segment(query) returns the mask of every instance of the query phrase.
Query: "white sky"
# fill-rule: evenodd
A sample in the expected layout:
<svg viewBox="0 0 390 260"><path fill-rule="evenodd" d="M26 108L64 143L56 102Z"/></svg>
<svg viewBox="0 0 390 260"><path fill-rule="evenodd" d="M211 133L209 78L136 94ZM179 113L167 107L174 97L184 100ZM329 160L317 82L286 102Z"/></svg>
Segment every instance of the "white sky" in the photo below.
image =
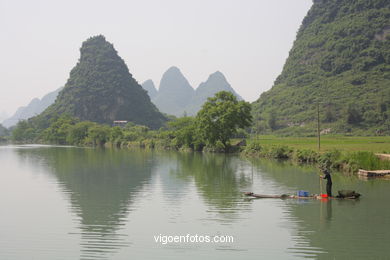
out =
<svg viewBox="0 0 390 260"><path fill-rule="evenodd" d="M262 92L271 88L274 81L281 71L302 20L312 4L311 0L125 0L65 0L61 1L51 0L0 0L0 113L5 111L9 115L13 114L18 106L27 105L34 96L39 98L65 84L71 69L78 61L80 44L89 37L98 34L103 34L109 42L113 43L120 56L124 59L136 80L140 83L151 78L158 87L162 74L171 66L178 66L194 88L207 79L208 75L218 70L222 72L235 90L247 101L255 101Z"/></svg>

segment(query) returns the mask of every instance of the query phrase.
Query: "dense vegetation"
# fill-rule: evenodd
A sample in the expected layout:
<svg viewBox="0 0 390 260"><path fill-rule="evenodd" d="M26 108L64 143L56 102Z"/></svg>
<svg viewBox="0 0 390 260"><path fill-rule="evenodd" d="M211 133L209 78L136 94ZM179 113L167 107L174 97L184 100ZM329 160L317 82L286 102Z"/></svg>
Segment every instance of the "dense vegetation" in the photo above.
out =
<svg viewBox="0 0 390 260"><path fill-rule="evenodd" d="M254 127L256 131L292 135L309 135L314 133L315 124L317 116L317 102L319 105L322 128L334 133L351 133L356 135L377 134L390 134L390 2L385 0L358 0L354 1L340 0L316 0L304 20L298 32L296 40L281 74L276 80L271 90L262 94L260 98L254 104L253 112L256 123Z"/></svg>
<svg viewBox="0 0 390 260"><path fill-rule="evenodd" d="M7 137L8 137L10 133L8 129L6 128L1 124L0 125L0 144L1 142L5 142L7 141Z"/></svg>
<svg viewBox="0 0 390 260"><path fill-rule="evenodd" d="M0 136L7 136L9 133L8 129L6 128L1 124L0 125Z"/></svg>
<svg viewBox="0 0 390 260"><path fill-rule="evenodd" d="M131 75L125 63L118 55L112 44L106 41L102 35L90 38L82 44L80 51L80 58L76 66L71 70L69 78L64 88L59 94L54 104L49 107L41 114L31 120L36 128L46 128L51 119L55 118L59 115L67 114L82 120L87 120L103 124L111 124L115 120L126 120L133 123L145 125L151 128L159 128L166 120L165 118L151 102L147 94Z"/></svg>
<svg viewBox="0 0 390 260"><path fill-rule="evenodd" d="M64 114L60 116L53 117L50 121L49 127L45 128L39 128L34 121L21 121L13 131L12 136L14 141L19 142L38 142L56 144L87 145L95 146L110 145L125 147L128 146L148 146L152 148L156 146L166 149L185 149L200 150L204 149L223 151L228 151L231 147L230 138L235 136L240 128L250 127L251 119L250 104L244 101L237 101L236 97L229 92L219 92L212 99L210 97L196 117L186 117L180 118L167 122L166 125L158 130L153 130L146 126L129 123L124 128L118 127L114 127L89 121L83 121L68 114Z"/></svg>
<svg viewBox="0 0 390 260"><path fill-rule="evenodd" d="M321 137L320 148L321 153L334 150L350 152L359 151L369 151L377 153L390 153L390 136L366 136L362 137L339 135L326 135ZM256 135L252 139L260 142L262 146L287 146L298 149L318 151L318 137L284 137L272 135Z"/></svg>
<svg viewBox="0 0 390 260"><path fill-rule="evenodd" d="M290 146L281 144L275 144L269 145L265 144L260 140L253 140L245 147L244 154L251 156L270 158L275 159L289 159L298 163L307 163L316 165L321 169L331 169L348 173L355 173L360 169L371 170L386 169L390 169L390 160L382 160L371 151L345 151L333 149L325 152L321 152L311 149L307 149L294 145Z"/></svg>
<svg viewBox="0 0 390 260"><path fill-rule="evenodd" d="M152 130L145 126L129 123L124 127L112 127L89 121L83 121L65 114L51 119L50 126L45 129L38 129L29 121L21 121L13 131L11 136L15 142L36 142L56 144L68 144L82 146L144 147L162 149L227 152L241 150L245 155L278 159L288 159L300 163L311 163L319 166L352 173L360 168L369 169L390 169L390 161L379 160L374 152L390 153L389 147L390 139L386 137L357 138L336 136L323 138L322 145L322 152L316 151L316 138L286 138L267 136L255 136L251 139L247 139L248 143L244 148L232 145L231 138L246 137L244 129L251 125L251 106L247 102L239 101L229 92L219 92L213 98L209 98L195 117L185 117L172 119L158 130Z"/></svg>

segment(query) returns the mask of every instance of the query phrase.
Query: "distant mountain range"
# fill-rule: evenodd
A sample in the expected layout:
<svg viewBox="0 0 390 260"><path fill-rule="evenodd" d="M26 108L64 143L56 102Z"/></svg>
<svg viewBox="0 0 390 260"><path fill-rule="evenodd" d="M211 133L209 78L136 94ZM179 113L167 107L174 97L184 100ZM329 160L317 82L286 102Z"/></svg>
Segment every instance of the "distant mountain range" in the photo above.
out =
<svg viewBox="0 0 390 260"><path fill-rule="evenodd" d="M161 111L168 114L179 116L183 115L184 110L186 106L190 101L194 94L194 90L179 69L175 67L170 67L163 75L160 84L159 90L155 98L152 99L152 101L159 109Z"/></svg>
<svg viewBox="0 0 390 260"><path fill-rule="evenodd" d="M182 73L177 67L171 67L164 73L160 82L159 90L157 90L152 80L147 80L141 85L148 93L152 101L159 109L161 111L165 113L177 116L182 116L185 114L193 116L199 111L203 103L210 97L214 96L214 94L220 91L228 91L234 94L238 99L242 99L234 90L227 81L224 75L218 71L210 75L206 82L201 83L196 90L194 90Z"/></svg>
<svg viewBox="0 0 390 260"><path fill-rule="evenodd" d="M242 99L234 90L227 81L224 75L218 71L210 75L206 81L200 84L198 88L194 90L188 81L177 67L171 67L164 73L160 83L159 91L157 90L152 80L147 80L141 85L144 90L146 90L150 98L160 111L170 115L181 116L185 114L193 116L198 112L205 101L219 91L228 91L234 94L238 99ZM2 122L2 125L8 128L15 125L21 120L25 120L40 114L51 105L55 103L57 97L64 88L62 87L47 94L41 99L35 98L26 106L18 108L14 115ZM72 92L76 91L79 95L72 98L65 98L70 105L64 106L62 104L58 110L65 111L74 106L73 102L80 99L80 93L86 93L87 86L81 88L73 88ZM105 44L101 38L100 43L96 43L89 48L99 48L100 44ZM94 117L85 116L80 114L81 117L93 121ZM114 116L109 121L101 119L97 121L108 122L118 116ZM63 91L70 92L69 87ZM127 118L124 114L120 119ZM59 102L64 98L64 92ZM77 102L81 107L83 103ZM95 110L92 106L89 110ZM74 72L71 77L75 78ZM102 106L101 100L99 101L100 106ZM78 81L82 79L77 77ZM89 86L93 86L92 82ZM154 125L150 121L149 124ZM103 106L107 108L110 106ZM87 69L92 70L92 68Z"/></svg>
<svg viewBox="0 0 390 260"><path fill-rule="evenodd" d="M63 88L62 87L57 89L56 90L45 95L45 96L41 98L43 99L35 98L26 106L19 107L15 113L10 117L6 119L2 122L2 125L8 128L15 125L21 120L25 120L37 115L41 113L48 107L52 104L53 104L58 94Z"/></svg>

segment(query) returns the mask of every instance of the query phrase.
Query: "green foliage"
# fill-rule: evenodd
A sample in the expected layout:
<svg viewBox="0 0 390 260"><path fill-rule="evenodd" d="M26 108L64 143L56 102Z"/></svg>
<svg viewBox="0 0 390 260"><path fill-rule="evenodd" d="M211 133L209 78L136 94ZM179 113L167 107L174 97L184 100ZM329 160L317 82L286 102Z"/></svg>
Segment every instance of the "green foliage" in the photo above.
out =
<svg viewBox="0 0 390 260"><path fill-rule="evenodd" d="M67 143L74 145L83 145L88 135L89 128L90 128L95 125L95 123L88 121L83 121L71 126L68 130L67 139L66 137Z"/></svg>
<svg viewBox="0 0 390 260"><path fill-rule="evenodd" d="M12 132L12 140L16 142L34 142L36 139L38 135L38 130L33 127L28 121L24 120L20 121L19 121L15 128Z"/></svg>
<svg viewBox="0 0 390 260"><path fill-rule="evenodd" d="M112 127L110 130L110 134L109 138L114 144L118 144L123 137L123 133L122 128L121 128L117 126L116 127Z"/></svg>
<svg viewBox="0 0 390 260"><path fill-rule="evenodd" d="M302 149L296 149L294 153L293 158L300 163L315 163L317 162L319 158L319 154L316 152L312 150L306 149L300 150Z"/></svg>
<svg viewBox="0 0 390 260"><path fill-rule="evenodd" d="M353 170L356 171L359 169L371 170L386 169L390 169L390 161L386 160L380 160L374 153L370 152L363 151L359 151L350 155L348 159L346 160Z"/></svg>
<svg viewBox="0 0 390 260"><path fill-rule="evenodd" d="M0 137L8 136L9 134L9 133L8 129L4 127L4 126L0 124Z"/></svg>
<svg viewBox="0 0 390 260"><path fill-rule="evenodd" d="M43 142L57 144L86 145L100 146L104 145L127 146L138 146L152 148L158 146L168 149L183 149L202 150L207 144L207 148L213 151L227 151L229 139L235 136L245 137L246 133L242 128L250 126L251 121L250 106L247 102L239 101L229 92L218 92L214 98L210 98L196 118L191 117L175 118L168 122L165 127L157 131L153 130L146 126L129 123L124 127L112 127L88 121L81 121L77 118L72 117L68 115L56 116L51 119L48 127L42 130L40 120L21 121L13 131L13 140L23 142ZM206 135L205 128L214 131L214 135Z"/></svg>
<svg viewBox="0 0 390 260"><path fill-rule="evenodd" d="M57 144L67 144L67 140L68 134L71 128L78 120L69 116L70 115L64 115L59 118L52 123L48 128L44 130L42 134L42 138L47 142Z"/></svg>
<svg viewBox="0 0 390 260"><path fill-rule="evenodd" d="M356 173L360 169L372 170L389 169L390 167L390 161L386 160L380 160L372 151L342 151L334 149L321 153L313 150L314 149L303 149L292 142L292 146L279 144L269 144L260 139L261 140L251 140L244 150L244 154L252 156L279 159L290 159L299 163L309 163L317 165L319 169L330 169L338 171L343 171L349 173Z"/></svg>
<svg viewBox="0 0 390 260"><path fill-rule="evenodd" d="M267 120L268 127L273 131L274 130L276 130L277 126L276 118L276 114L274 110L273 110L269 112Z"/></svg>
<svg viewBox="0 0 390 260"><path fill-rule="evenodd" d="M341 152L337 150L330 150L332 151L328 151L320 155L318 162L321 169L338 168L339 168L340 164L340 160Z"/></svg>
<svg viewBox="0 0 390 260"><path fill-rule="evenodd" d="M172 131L172 135L174 136L173 141L174 145L178 147L183 147L181 146L187 147L194 148L198 149L200 143L198 140L197 131L195 121L196 120L192 117L183 117L177 119L173 121L168 122L167 127L169 131Z"/></svg>
<svg viewBox="0 0 390 260"><path fill-rule="evenodd" d="M361 111L357 105L355 104L349 104L347 108L346 116L347 116L346 120L348 124L359 124L362 120L362 116Z"/></svg>
<svg viewBox="0 0 390 260"><path fill-rule="evenodd" d="M244 154L252 155L256 155L262 157L276 159L285 159L290 158L293 154L293 150L289 147L285 145L263 145L261 141L259 140L253 140L245 147L244 152Z"/></svg>
<svg viewBox="0 0 390 260"><path fill-rule="evenodd" d="M325 108L325 112L323 122L327 123L331 123L335 121L336 119L335 112L332 105L328 104L329 105Z"/></svg>
<svg viewBox="0 0 390 260"><path fill-rule="evenodd" d="M105 125L94 125L88 129L88 135L87 140L86 142L96 146L96 145L101 146L103 145L109 140L110 136L110 127Z"/></svg>
<svg viewBox="0 0 390 260"><path fill-rule="evenodd" d="M209 145L215 146L219 140L225 149L227 148L228 142L232 135L236 134L238 128L244 128L250 126L252 119L250 112L251 108L248 102L242 101L237 101L237 98L232 93L224 91L216 93L215 97L209 98L207 102L203 105L201 110L198 113L196 117L197 129L201 138Z"/></svg>
<svg viewBox="0 0 390 260"><path fill-rule="evenodd" d="M253 105L253 113L256 120L255 128L267 133L272 131L278 134L293 134L310 130L314 133L316 126L317 111L316 103L320 101L320 112L324 128L330 128L332 133L361 132L369 134L390 134L390 130L387 126L386 111L390 110L390 91L388 87L390 83L390 40L389 36L390 2L383 0L353 1L338 0L323 0L315 2L303 21L282 72L276 80L271 90L264 92ZM277 116L273 119L272 114ZM277 126L275 131L275 121Z"/></svg>

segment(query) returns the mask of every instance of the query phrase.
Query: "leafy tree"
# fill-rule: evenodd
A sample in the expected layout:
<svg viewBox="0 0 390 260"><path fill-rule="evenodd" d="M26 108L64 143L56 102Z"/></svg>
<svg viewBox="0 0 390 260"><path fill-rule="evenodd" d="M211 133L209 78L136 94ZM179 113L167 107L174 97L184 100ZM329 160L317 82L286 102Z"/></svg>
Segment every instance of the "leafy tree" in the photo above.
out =
<svg viewBox="0 0 390 260"><path fill-rule="evenodd" d="M335 121L336 119L334 110L333 110L331 105L330 104L326 106L325 111L324 119L323 121L327 123L330 123Z"/></svg>
<svg viewBox="0 0 390 260"><path fill-rule="evenodd" d="M362 120L362 115L360 109L356 106L358 105L353 104L349 104L347 108L346 114L347 118L347 123L350 124L357 124L361 122Z"/></svg>
<svg viewBox="0 0 390 260"><path fill-rule="evenodd" d="M84 143L84 142L88 136L88 129L95 125L95 123L88 121L83 121L71 126L68 130L67 141L70 144L76 145L80 145Z"/></svg>
<svg viewBox="0 0 390 260"><path fill-rule="evenodd" d="M270 110L272 111L268 114L267 123L269 127L272 131L276 129L277 128L276 117L276 112L274 110Z"/></svg>
<svg viewBox="0 0 390 260"><path fill-rule="evenodd" d="M169 130L173 132L174 139L175 145L180 147L183 146L194 148L194 144L198 141L197 136L195 120L193 117L183 117L174 120L167 123L168 129Z"/></svg>
<svg viewBox="0 0 390 260"><path fill-rule="evenodd" d="M12 140L18 142L32 142L36 137L36 130L25 120L19 121L15 128L12 132Z"/></svg>
<svg viewBox="0 0 390 260"><path fill-rule="evenodd" d="M367 110L363 115L364 122L370 125L374 125L377 124L382 121L381 118L381 114L376 111L371 110Z"/></svg>
<svg viewBox="0 0 390 260"><path fill-rule="evenodd" d="M219 142L226 148L229 140L232 135L236 133L238 128L244 128L250 126L252 121L251 108L250 103L243 101L237 101L237 98L232 93L224 91L216 93L214 97L210 98L204 104L196 116L197 126L197 131L202 139L209 145L214 146Z"/></svg>
<svg viewBox="0 0 390 260"><path fill-rule="evenodd" d="M9 134L9 133L8 129L4 127L4 126L0 124L0 136L8 136Z"/></svg>
<svg viewBox="0 0 390 260"><path fill-rule="evenodd" d="M48 128L44 130L42 135L44 140L50 142L50 143L63 144L67 144L67 137L70 129L72 125L76 124L78 120L68 115L63 115L53 122Z"/></svg>
<svg viewBox="0 0 390 260"><path fill-rule="evenodd" d="M110 133L110 140L113 141L118 140L123 137L123 132L121 128L122 127L115 126L117 127L112 127Z"/></svg>
<svg viewBox="0 0 390 260"><path fill-rule="evenodd" d="M88 138L87 140L92 144L95 145L103 145L109 140L110 134L110 127L105 125L97 125L97 124L88 129Z"/></svg>

